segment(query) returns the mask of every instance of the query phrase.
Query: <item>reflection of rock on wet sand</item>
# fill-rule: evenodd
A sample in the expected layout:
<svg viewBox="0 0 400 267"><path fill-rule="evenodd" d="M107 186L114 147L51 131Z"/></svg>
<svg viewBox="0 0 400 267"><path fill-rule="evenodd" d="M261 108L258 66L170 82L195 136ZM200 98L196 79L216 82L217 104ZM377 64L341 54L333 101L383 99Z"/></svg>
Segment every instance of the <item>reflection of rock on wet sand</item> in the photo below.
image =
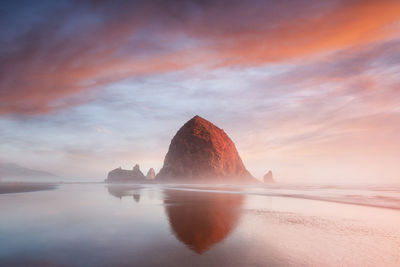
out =
<svg viewBox="0 0 400 267"><path fill-rule="evenodd" d="M111 185L106 187L110 195L111 194L113 196L121 199L122 197L129 196L133 196L133 199L137 202L141 201L140 200L140 189L142 188L135 186L128 186L120 185L122 186L116 185Z"/></svg>
<svg viewBox="0 0 400 267"><path fill-rule="evenodd" d="M236 225L239 217L239 209L243 201L243 196L238 194L224 194L218 193L196 192L168 190L165 193L165 207L171 228L177 238L191 249L200 254L204 252L214 245L222 241L232 232Z"/></svg>

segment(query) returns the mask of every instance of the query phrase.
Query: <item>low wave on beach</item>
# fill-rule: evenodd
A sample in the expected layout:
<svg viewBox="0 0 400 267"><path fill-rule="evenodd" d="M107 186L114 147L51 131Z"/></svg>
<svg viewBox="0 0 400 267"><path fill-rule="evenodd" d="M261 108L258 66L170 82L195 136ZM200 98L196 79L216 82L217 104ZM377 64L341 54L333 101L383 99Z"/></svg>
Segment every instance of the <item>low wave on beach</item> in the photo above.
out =
<svg viewBox="0 0 400 267"><path fill-rule="evenodd" d="M256 186L244 186L221 185L212 187L204 185L188 186L176 185L168 187L168 189L177 190L223 193L241 194L267 196L297 198L333 202L383 208L392 209L400 209L400 185L372 186L340 185L336 186L331 185L315 186L300 185L270 184L272 185Z"/></svg>

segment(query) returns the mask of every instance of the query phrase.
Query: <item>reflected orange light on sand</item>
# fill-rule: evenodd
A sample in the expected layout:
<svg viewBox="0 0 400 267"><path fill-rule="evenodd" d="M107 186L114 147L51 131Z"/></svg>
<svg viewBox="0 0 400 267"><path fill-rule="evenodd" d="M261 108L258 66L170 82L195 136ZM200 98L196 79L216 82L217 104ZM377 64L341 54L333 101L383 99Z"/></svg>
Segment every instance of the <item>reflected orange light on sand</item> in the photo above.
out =
<svg viewBox="0 0 400 267"><path fill-rule="evenodd" d="M193 192L165 190L165 208L171 229L175 236L179 240L191 249L200 254L203 253L213 246L227 238L231 232L235 229L238 221L240 212L239 210L244 200L244 196L236 194L221 194L215 193Z"/></svg>

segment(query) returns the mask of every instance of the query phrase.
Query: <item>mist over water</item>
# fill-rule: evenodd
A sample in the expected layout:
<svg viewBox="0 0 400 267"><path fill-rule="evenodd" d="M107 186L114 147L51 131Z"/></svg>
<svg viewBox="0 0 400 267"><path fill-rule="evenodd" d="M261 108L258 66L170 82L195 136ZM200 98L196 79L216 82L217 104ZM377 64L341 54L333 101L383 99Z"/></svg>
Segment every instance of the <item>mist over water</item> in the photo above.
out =
<svg viewBox="0 0 400 267"><path fill-rule="evenodd" d="M400 256L397 252L400 241L399 187L310 186L270 185L251 186L215 185L184 185L176 184L154 185L61 184L48 190L13 194L0 194L0 209L2 213L0 225L0 266L188 266L302 266L399 266Z"/></svg>

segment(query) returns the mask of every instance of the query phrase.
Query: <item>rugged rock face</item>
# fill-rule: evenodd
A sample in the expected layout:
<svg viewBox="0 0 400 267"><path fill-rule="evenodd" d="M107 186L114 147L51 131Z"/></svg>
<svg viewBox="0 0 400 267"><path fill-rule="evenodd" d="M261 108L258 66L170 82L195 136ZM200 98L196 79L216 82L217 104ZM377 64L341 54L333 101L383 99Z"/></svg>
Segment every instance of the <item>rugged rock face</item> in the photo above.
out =
<svg viewBox="0 0 400 267"><path fill-rule="evenodd" d="M161 181L182 181L190 183L207 182L214 182L218 183L231 182L251 183L257 181L246 169L239 155L233 142L224 131L208 121L198 116L195 116L181 127L172 140L165 158L163 167L155 178Z"/></svg>
<svg viewBox="0 0 400 267"><path fill-rule="evenodd" d="M139 182L143 182L145 179L145 177L142 172L141 172L138 164L136 164L133 168L132 170L125 170L120 167L109 172L108 175L107 180L106 178L105 182L110 183L126 183Z"/></svg>
<svg viewBox="0 0 400 267"><path fill-rule="evenodd" d="M155 179L155 172L153 168L150 168L148 172L147 173L146 178L151 180Z"/></svg>
<svg viewBox="0 0 400 267"><path fill-rule="evenodd" d="M272 171L270 171L272 170L268 171L268 173L264 175L263 179L264 183L270 183L274 182L273 175Z"/></svg>

